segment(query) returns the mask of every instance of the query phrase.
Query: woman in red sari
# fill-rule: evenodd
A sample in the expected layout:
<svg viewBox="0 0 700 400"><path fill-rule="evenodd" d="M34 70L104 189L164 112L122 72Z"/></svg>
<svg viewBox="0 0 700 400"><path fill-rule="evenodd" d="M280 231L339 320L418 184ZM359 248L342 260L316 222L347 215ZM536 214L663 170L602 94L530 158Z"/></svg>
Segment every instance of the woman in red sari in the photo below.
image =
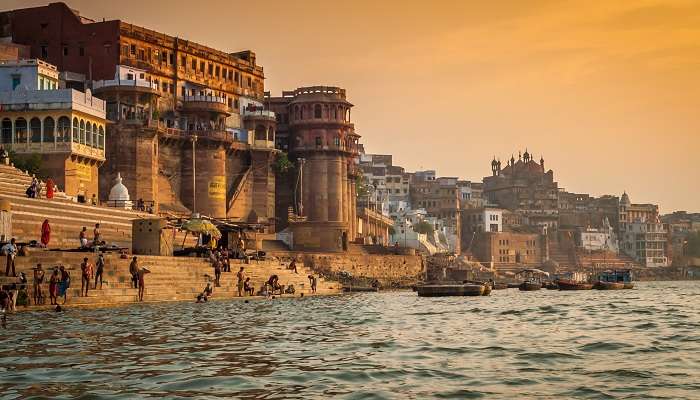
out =
<svg viewBox="0 0 700 400"><path fill-rule="evenodd" d="M54 194L54 183L52 179L50 177L46 182L46 198L48 199L52 199Z"/></svg>
<svg viewBox="0 0 700 400"><path fill-rule="evenodd" d="M41 242L43 246L44 247L48 247L49 242L50 240L50 236L51 230L48 219L47 219L42 223L41 230Z"/></svg>

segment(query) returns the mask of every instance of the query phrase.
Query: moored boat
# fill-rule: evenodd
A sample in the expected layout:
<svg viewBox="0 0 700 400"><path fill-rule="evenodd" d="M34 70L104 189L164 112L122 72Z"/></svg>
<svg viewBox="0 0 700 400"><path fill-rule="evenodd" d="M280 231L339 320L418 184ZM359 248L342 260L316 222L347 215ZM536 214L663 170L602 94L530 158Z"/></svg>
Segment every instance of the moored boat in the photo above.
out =
<svg viewBox="0 0 700 400"><path fill-rule="evenodd" d="M624 285L624 289L633 289L634 287L634 283L632 282L625 282Z"/></svg>
<svg viewBox="0 0 700 400"><path fill-rule="evenodd" d="M482 296L486 289L484 284L458 283L451 284L449 283L435 283L433 284L429 284L417 285L417 294L421 297L433 297L456 296Z"/></svg>
<svg viewBox="0 0 700 400"><path fill-rule="evenodd" d="M541 289L542 288L542 284L537 282L522 282L518 287L520 291L536 291Z"/></svg>
<svg viewBox="0 0 700 400"><path fill-rule="evenodd" d="M570 280L562 280L557 280L558 289L566 291L571 290L589 290L593 289L594 284L586 282L578 282Z"/></svg>
<svg viewBox="0 0 700 400"><path fill-rule="evenodd" d="M622 282L615 282L599 281L594 284L593 288L597 290L619 290L624 289L624 283Z"/></svg>

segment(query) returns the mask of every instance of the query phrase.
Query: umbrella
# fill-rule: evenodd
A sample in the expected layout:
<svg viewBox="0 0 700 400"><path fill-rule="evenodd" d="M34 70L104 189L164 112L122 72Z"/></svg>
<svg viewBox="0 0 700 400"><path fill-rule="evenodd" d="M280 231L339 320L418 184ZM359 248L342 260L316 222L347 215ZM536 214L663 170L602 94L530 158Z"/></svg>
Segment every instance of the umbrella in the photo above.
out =
<svg viewBox="0 0 700 400"><path fill-rule="evenodd" d="M211 222L207 220L197 219L199 218L193 218L184 223L181 228L182 229L188 232L196 233L201 234L206 234L211 236L217 239L221 238L221 233L215 225Z"/></svg>

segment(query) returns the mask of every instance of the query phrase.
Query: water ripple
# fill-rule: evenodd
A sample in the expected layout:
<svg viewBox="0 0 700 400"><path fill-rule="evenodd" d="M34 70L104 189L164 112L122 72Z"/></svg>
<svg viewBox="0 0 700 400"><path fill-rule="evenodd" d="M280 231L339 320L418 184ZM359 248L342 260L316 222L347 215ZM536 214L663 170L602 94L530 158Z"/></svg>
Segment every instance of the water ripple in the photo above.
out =
<svg viewBox="0 0 700 400"><path fill-rule="evenodd" d="M88 310L68 309L65 313L31 312L12 315L0 342L0 398L103 398L108 399L165 398L307 399L312 398L373 399L565 398L600 399L655 398L697 398L700 383L700 316L694 301L700 293L700 284L692 282L673 283L640 283L635 291L577 292L542 291L531 293L503 289L483 298L419 298L412 292L367 293L329 298L280 299L271 301L159 304Z"/></svg>

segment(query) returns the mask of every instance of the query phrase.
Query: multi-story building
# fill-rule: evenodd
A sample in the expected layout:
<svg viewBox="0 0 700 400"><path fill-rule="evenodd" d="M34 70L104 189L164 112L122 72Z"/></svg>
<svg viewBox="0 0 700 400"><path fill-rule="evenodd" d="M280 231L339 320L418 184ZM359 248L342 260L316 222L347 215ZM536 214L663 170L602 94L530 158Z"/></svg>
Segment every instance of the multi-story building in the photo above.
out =
<svg viewBox="0 0 700 400"><path fill-rule="evenodd" d="M459 180L457 184L460 190L460 202L463 209L474 208L480 208L485 205L483 199L482 200L483 183L479 182L474 182L463 180Z"/></svg>
<svg viewBox="0 0 700 400"><path fill-rule="evenodd" d="M622 250L636 261L647 267L664 267L669 265L666 253L668 241L668 235L663 223L657 219L649 221L636 220L635 222L627 223L627 227L622 237Z"/></svg>
<svg viewBox="0 0 700 400"><path fill-rule="evenodd" d="M410 186L410 192L411 204L413 208L422 208L426 210L428 215L436 218L442 221L441 226L443 226L452 251L459 254L461 246L460 240L461 228L460 214L461 210L460 201L460 190L457 184L458 179L453 177L445 177L435 178L435 171L428 171L431 173L418 172L413 174Z"/></svg>
<svg viewBox="0 0 700 400"><path fill-rule="evenodd" d="M542 235L531 233L497 232L487 232L479 234L478 240L475 240L471 248L471 251L475 258L492 269L501 270L513 270L528 267L539 267L545 261L544 258Z"/></svg>
<svg viewBox="0 0 700 400"><path fill-rule="evenodd" d="M295 249L338 251L347 250L347 243L358 238L358 213L356 209L356 177L361 174L357 165L359 136L355 132L350 116L351 103L347 102L345 90L337 87L316 86L299 88L293 91L284 91L281 97L271 97L265 100L269 106L285 123L277 127L280 139L276 144L281 148L288 148L290 159L300 166L298 179L287 179L285 188L279 185L277 193L277 210L292 210L299 220L287 221L287 215L278 215L278 222L285 225L289 223Z"/></svg>
<svg viewBox="0 0 700 400"><path fill-rule="evenodd" d="M361 154L359 165L363 173L365 184L369 189L365 198L358 199L358 203L362 206L374 206L373 208L380 210L385 214L395 217L401 212L410 209L410 177L402 167L393 165L391 155L365 154Z"/></svg>
<svg viewBox="0 0 700 400"><path fill-rule="evenodd" d="M21 157L36 154L41 156L41 174L51 178L68 196L84 195L87 199L98 192L98 169L105 160L105 102L91 95L89 90L84 93L73 89L59 89L59 74L56 67L41 60L31 59L16 61L0 61L0 146L13 151Z"/></svg>
<svg viewBox="0 0 700 400"><path fill-rule="evenodd" d="M603 223L603 226L599 228L594 228L590 227L586 228L579 228L576 234L577 243L578 247L588 251L608 251L616 253L618 252L618 243L617 236L613 227L606 218Z"/></svg>
<svg viewBox="0 0 700 400"><path fill-rule="evenodd" d="M121 174L124 184L134 198L155 202L156 208L176 212L199 212L212 216L274 223L274 174L271 168L276 152L274 147L276 123L274 114L262 109L264 73L252 51L229 53L118 20L92 21L61 2L45 6L8 11L0 14L1 32L14 43L29 47L31 56L53 64L71 76L84 76L94 95L105 100L108 120L105 148L108 160L100 170L100 197L104 199L115 176Z"/></svg>
<svg viewBox="0 0 700 400"><path fill-rule="evenodd" d="M517 162L512 155L505 168L501 168L501 162L495 159L491 162L492 176L483 178L483 197L490 204L494 204L512 211L518 211L527 216L530 224L541 226L556 227L558 223L558 184L554 181L553 170L546 171L543 157L538 164L526 149L524 154L519 156Z"/></svg>

